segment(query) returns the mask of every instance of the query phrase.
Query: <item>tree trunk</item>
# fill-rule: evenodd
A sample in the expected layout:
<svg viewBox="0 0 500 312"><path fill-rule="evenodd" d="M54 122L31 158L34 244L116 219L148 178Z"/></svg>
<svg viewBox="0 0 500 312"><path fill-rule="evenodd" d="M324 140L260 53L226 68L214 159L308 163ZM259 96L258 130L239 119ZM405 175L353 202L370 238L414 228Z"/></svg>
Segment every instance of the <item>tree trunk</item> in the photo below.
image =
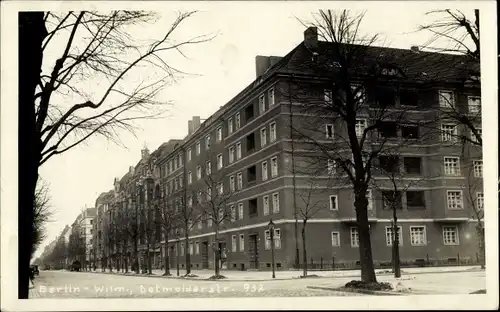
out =
<svg viewBox="0 0 500 312"><path fill-rule="evenodd" d="M361 269L361 280L365 282L372 283L377 282L375 273L374 268L371 247L369 227L367 210L368 202L365 194L361 194L361 196L356 196L354 205L356 210L356 217L358 229L359 237L359 249Z"/></svg>
<svg viewBox="0 0 500 312"><path fill-rule="evenodd" d="M150 246L149 241L146 245L147 264L147 273L151 275L152 273L152 266L150 250Z"/></svg>
<svg viewBox="0 0 500 312"><path fill-rule="evenodd" d="M220 254L219 241L219 237L218 230L217 228L215 235L215 261L214 265L215 271L215 276L219 276L220 272Z"/></svg>
<svg viewBox="0 0 500 312"><path fill-rule="evenodd" d="M169 253L168 232L169 231L165 230L165 234L164 253L164 268L165 272L164 275L166 276L170 276L170 266Z"/></svg>
<svg viewBox="0 0 500 312"><path fill-rule="evenodd" d="M191 272L191 262L189 250L189 227L187 221L185 224L185 238L186 250L187 250L185 259L186 263L186 275L190 274Z"/></svg>
<svg viewBox="0 0 500 312"><path fill-rule="evenodd" d="M303 271L303 276L306 277L307 275L307 258L306 239L306 220L304 220L302 230L303 256L303 266L304 264Z"/></svg>
<svg viewBox="0 0 500 312"><path fill-rule="evenodd" d="M19 32L18 37L18 58L23 61L18 62L18 125L19 157L23 157L18 166L18 254L18 299L27 299L29 294L30 261L34 251L34 204L39 165L41 158L41 147L40 134L37 130L36 124L35 101L34 97L40 77L43 56L42 43L47 34L43 12L18 12L18 19Z"/></svg>
<svg viewBox="0 0 500 312"><path fill-rule="evenodd" d="M484 226L481 224L482 220L478 220L478 222L476 228L478 240L479 260L482 269L486 268L485 267L485 240L485 235Z"/></svg>

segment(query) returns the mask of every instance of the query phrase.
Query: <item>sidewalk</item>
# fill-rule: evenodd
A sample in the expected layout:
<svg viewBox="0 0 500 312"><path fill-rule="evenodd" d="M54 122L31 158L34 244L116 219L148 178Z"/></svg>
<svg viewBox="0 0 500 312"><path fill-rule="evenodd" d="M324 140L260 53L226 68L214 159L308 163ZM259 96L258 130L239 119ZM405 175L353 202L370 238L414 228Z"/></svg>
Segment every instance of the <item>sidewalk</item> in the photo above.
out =
<svg viewBox="0 0 500 312"><path fill-rule="evenodd" d="M42 297L38 290L38 286L37 288L30 280L30 285L28 299L31 299L42 298Z"/></svg>
<svg viewBox="0 0 500 312"><path fill-rule="evenodd" d="M276 278L272 280L270 271L248 271L222 270L220 274L227 278L221 281L260 281L283 280L299 279L303 271L296 270L276 271ZM477 272L481 271L480 266L456 266L454 267L436 267L414 268L406 268L402 269L402 273L403 277L408 275L432 273L461 272ZM131 276L137 276L163 278L182 278L186 274L186 270L180 270L180 277L176 276L176 268L170 270L172 276L168 277L162 276L165 270L152 270L153 275L139 274L132 272L126 273L113 271L112 273L98 270L91 273L112 274ZM341 271L308 271L308 275L316 275L320 277L335 278L356 277L360 277L360 270L343 270ZM192 270L191 272L194 276L185 278L192 280L205 280L214 275L214 270ZM376 270L377 276L389 276L393 274L389 270L384 269Z"/></svg>

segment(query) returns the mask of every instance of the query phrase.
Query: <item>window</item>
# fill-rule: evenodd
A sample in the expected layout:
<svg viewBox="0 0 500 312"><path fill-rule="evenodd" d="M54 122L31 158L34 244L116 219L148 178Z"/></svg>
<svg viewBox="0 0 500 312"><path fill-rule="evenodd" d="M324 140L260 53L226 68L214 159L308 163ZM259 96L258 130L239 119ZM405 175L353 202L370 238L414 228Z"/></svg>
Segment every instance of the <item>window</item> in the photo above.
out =
<svg viewBox="0 0 500 312"><path fill-rule="evenodd" d="M268 172L267 165L267 161L263 161L265 162L262 162L262 181L266 181L268 178Z"/></svg>
<svg viewBox="0 0 500 312"><path fill-rule="evenodd" d="M212 227L213 223L213 221L211 217L210 216L207 220L207 227L210 228Z"/></svg>
<svg viewBox="0 0 500 312"><path fill-rule="evenodd" d="M421 172L421 158L419 157L404 157L403 161L404 163L404 170L406 174L420 174Z"/></svg>
<svg viewBox="0 0 500 312"><path fill-rule="evenodd" d="M239 237L239 251L243 251L245 250L244 245L244 234L240 234Z"/></svg>
<svg viewBox="0 0 500 312"><path fill-rule="evenodd" d="M183 186L183 176L180 176L179 179L179 187L182 188Z"/></svg>
<svg viewBox="0 0 500 312"><path fill-rule="evenodd" d="M237 174L237 185L239 190L241 190L243 187L243 182L242 173L240 172L238 173Z"/></svg>
<svg viewBox="0 0 500 312"><path fill-rule="evenodd" d="M454 190L450 191L447 191L447 205L448 209L455 210L463 209L462 191Z"/></svg>
<svg viewBox="0 0 500 312"><path fill-rule="evenodd" d="M445 175L450 176L459 176L460 174L460 161L459 157L444 157L444 171Z"/></svg>
<svg viewBox="0 0 500 312"><path fill-rule="evenodd" d="M270 232L269 230L265 230L264 234L266 235L264 235L265 241L265 248L266 250L270 250L271 249Z"/></svg>
<svg viewBox="0 0 500 312"><path fill-rule="evenodd" d="M280 249L281 247L281 233L280 229L275 229L274 232L274 241L275 249Z"/></svg>
<svg viewBox="0 0 500 312"><path fill-rule="evenodd" d="M398 128L396 122L382 121L378 127L379 136L383 138L393 138L397 137L398 133Z"/></svg>
<svg viewBox="0 0 500 312"><path fill-rule="evenodd" d="M200 254L200 246L199 242L196 242L195 245L195 251L196 255Z"/></svg>
<svg viewBox="0 0 500 312"><path fill-rule="evenodd" d="M252 103L245 108L245 120L247 123L252 119L254 118L254 106Z"/></svg>
<svg viewBox="0 0 500 312"><path fill-rule="evenodd" d="M178 190L179 184L178 178L175 178L174 181L175 190Z"/></svg>
<svg viewBox="0 0 500 312"><path fill-rule="evenodd" d="M366 127L366 120L364 119L357 119L356 121L355 128L356 136L359 138L361 138L363 134Z"/></svg>
<svg viewBox="0 0 500 312"><path fill-rule="evenodd" d="M371 210L373 209L372 196L372 191L369 189L367 189L366 192L366 197L368 201L368 205L367 210Z"/></svg>
<svg viewBox="0 0 500 312"><path fill-rule="evenodd" d="M267 195L265 196L263 196L263 214L265 215L269 215L269 196Z"/></svg>
<svg viewBox="0 0 500 312"><path fill-rule="evenodd" d="M176 155L172 161L173 163L173 170L175 171L177 168L177 157Z"/></svg>
<svg viewBox="0 0 500 312"><path fill-rule="evenodd" d="M424 191L407 191L406 193L407 205L407 209L410 210L425 210L425 196Z"/></svg>
<svg viewBox="0 0 500 312"><path fill-rule="evenodd" d="M481 98L478 96L470 96L469 95L468 100L469 113L479 113L481 108Z"/></svg>
<svg viewBox="0 0 500 312"><path fill-rule="evenodd" d="M336 170L336 162L334 160L330 159L328 159L327 164L328 175L331 175L335 174Z"/></svg>
<svg viewBox="0 0 500 312"><path fill-rule="evenodd" d="M410 242L412 246L421 246L426 245L427 242L426 237L426 230L425 226L410 226Z"/></svg>
<svg viewBox="0 0 500 312"><path fill-rule="evenodd" d="M278 213L280 209L279 202L279 193L275 193L272 195L273 199L273 213Z"/></svg>
<svg viewBox="0 0 500 312"><path fill-rule="evenodd" d="M263 94L259 96L259 111L261 115L264 111L265 113L266 108L265 103L265 98L264 94Z"/></svg>
<svg viewBox="0 0 500 312"><path fill-rule="evenodd" d="M271 88L268 92L268 100L269 106L271 106L275 104L274 88Z"/></svg>
<svg viewBox="0 0 500 312"><path fill-rule="evenodd" d="M443 229L443 237L444 245L459 245L458 228L455 226L444 226Z"/></svg>
<svg viewBox="0 0 500 312"><path fill-rule="evenodd" d="M235 118L235 122L236 122L235 128L238 129L241 127L241 117L240 113L237 113Z"/></svg>
<svg viewBox="0 0 500 312"><path fill-rule="evenodd" d="M338 210L338 199L337 195L332 195L330 197L329 195L330 202L329 200L330 204L330 210Z"/></svg>
<svg viewBox="0 0 500 312"><path fill-rule="evenodd" d="M199 180L201 177L201 167L199 164L197 167L197 179Z"/></svg>
<svg viewBox="0 0 500 312"><path fill-rule="evenodd" d="M230 191L233 192L235 191L235 178L234 176L230 176Z"/></svg>
<svg viewBox="0 0 500 312"><path fill-rule="evenodd" d="M457 139L458 134L456 125L452 124L442 124L441 127L441 141L446 142L455 142Z"/></svg>
<svg viewBox="0 0 500 312"><path fill-rule="evenodd" d="M223 156L224 155L220 154L218 155L217 156L217 168L220 169L223 167Z"/></svg>
<svg viewBox="0 0 500 312"><path fill-rule="evenodd" d="M324 89L324 101L328 104L332 104L333 102L333 93L332 91L328 89Z"/></svg>
<svg viewBox="0 0 500 312"><path fill-rule="evenodd" d="M396 156L379 156L379 158L380 168L384 170L385 172L390 173L395 173L399 171L399 158Z"/></svg>
<svg viewBox="0 0 500 312"><path fill-rule="evenodd" d="M274 122L272 122L269 127L270 127L270 142L274 142L276 139L276 123Z"/></svg>
<svg viewBox="0 0 500 312"><path fill-rule="evenodd" d="M207 187L206 194L206 200L209 201L212 199L212 189L211 187Z"/></svg>
<svg viewBox="0 0 500 312"><path fill-rule="evenodd" d="M221 182L217 184L217 191L218 195L223 195L224 193L224 186L223 182Z"/></svg>
<svg viewBox="0 0 500 312"><path fill-rule="evenodd" d="M182 167L183 165L183 155L182 153L178 155L178 159L179 167Z"/></svg>
<svg viewBox="0 0 500 312"><path fill-rule="evenodd" d="M231 205L230 208L231 218L231 222L235 222L236 220L236 209L234 205Z"/></svg>
<svg viewBox="0 0 500 312"><path fill-rule="evenodd" d="M359 85L351 85L351 90L353 93L354 100L355 102L358 106L363 104L365 101L365 91L363 86Z"/></svg>
<svg viewBox="0 0 500 312"><path fill-rule="evenodd" d="M359 247L359 233L357 228L355 227L351 227L350 230L350 241L351 247Z"/></svg>
<svg viewBox="0 0 500 312"><path fill-rule="evenodd" d="M238 206L238 215L240 220L242 220L244 217L244 212L243 203L239 203Z"/></svg>
<svg viewBox="0 0 500 312"><path fill-rule="evenodd" d="M473 161L473 166L474 176L479 178L483 177L483 161L481 160L477 160Z"/></svg>
<svg viewBox="0 0 500 312"><path fill-rule="evenodd" d="M383 205L383 209L390 210L395 209L393 208L401 210L402 208L402 201L401 203L402 196L400 191L394 192L396 191L382 191Z"/></svg>
<svg viewBox="0 0 500 312"><path fill-rule="evenodd" d="M262 128L260 131L261 147L264 147L267 143L267 141L266 128Z"/></svg>
<svg viewBox="0 0 500 312"><path fill-rule="evenodd" d="M171 161L169 162L170 166L170 172L173 172L174 170L174 166L173 161Z"/></svg>
<svg viewBox="0 0 500 312"><path fill-rule="evenodd" d="M476 199L477 209L479 210L483 210L484 208L484 193L482 192L477 192L476 195Z"/></svg>
<svg viewBox="0 0 500 312"><path fill-rule="evenodd" d="M404 125L402 126L401 127L401 134L402 138L409 139L418 139L419 137L419 127L417 126Z"/></svg>
<svg viewBox="0 0 500 312"><path fill-rule="evenodd" d="M236 240L236 235L232 235L231 239L232 251L232 252L236 252L237 251Z"/></svg>
<svg viewBox="0 0 500 312"><path fill-rule="evenodd" d="M182 256L184 256L184 251L185 253L184 247L184 243L181 243L181 247L180 254Z"/></svg>
<svg viewBox="0 0 500 312"><path fill-rule="evenodd" d="M205 141L205 146L207 147L204 147L208 150L210 148L211 142L211 138L210 134L206 136Z"/></svg>
<svg viewBox="0 0 500 312"><path fill-rule="evenodd" d="M190 243L189 246L189 254L192 255L193 255L194 248L193 243Z"/></svg>
<svg viewBox="0 0 500 312"><path fill-rule="evenodd" d="M192 157L192 149L190 148L188 148L187 153L187 160L188 162L191 161Z"/></svg>
<svg viewBox="0 0 500 312"><path fill-rule="evenodd" d="M248 183L252 183L256 181L256 166L254 165L247 168L247 181Z"/></svg>
<svg viewBox="0 0 500 312"><path fill-rule="evenodd" d="M218 127L220 128L217 128L216 133L216 138L217 142L221 142L222 140L222 127Z"/></svg>
<svg viewBox="0 0 500 312"><path fill-rule="evenodd" d="M333 139L334 133L334 129L332 124L326 124L325 127L325 134L327 139Z"/></svg>
<svg viewBox="0 0 500 312"><path fill-rule="evenodd" d="M475 135L473 131L471 131L471 140L475 141L476 142L480 141L478 139L478 138L482 138L482 129L476 127L477 136Z"/></svg>
<svg viewBox="0 0 500 312"><path fill-rule="evenodd" d="M453 91L439 91L439 104L441 108L453 108L454 106L454 95Z"/></svg>
<svg viewBox="0 0 500 312"><path fill-rule="evenodd" d="M254 152L255 150L255 135L256 134L252 133L248 135L247 134L246 140L246 144L247 154L250 154Z"/></svg>
<svg viewBox="0 0 500 312"><path fill-rule="evenodd" d="M332 247L339 247L340 245L340 233L338 232L331 232Z"/></svg>
<svg viewBox="0 0 500 312"><path fill-rule="evenodd" d="M277 157L273 157L271 160L271 175L272 177L276 177L278 174L278 164Z"/></svg>
<svg viewBox="0 0 500 312"><path fill-rule="evenodd" d="M242 155L241 148L241 142L238 142L236 145L236 159L241 159Z"/></svg>
<svg viewBox="0 0 500 312"><path fill-rule="evenodd" d="M206 164L206 175L211 175L212 170L211 169L211 161L207 161Z"/></svg>
<svg viewBox="0 0 500 312"><path fill-rule="evenodd" d="M188 173L188 185L192 184L192 173L190 170Z"/></svg>
<svg viewBox="0 0 500 312"><path fill-rule="evenodd" d="M229 163L233 163L234 161L234 147L232 146L230 147L229 148Z"/></svg>
<svg viewBox="0 0 500 312"><path fill-rule="evenodd" d="M233 130L233 123L232 118L229 118L228 121L228 133L231 134L232 134Z"/></svg>
<svg viewBox="0 0 500 312"><path fill-rule="evenodd" d="M249 202L249 215L250 217L254 217L258 215L257 203L257 199L251 199L247 202Z"/></svg>
<svg viewBox="0 0 500 312"><path fill-rule="evenodd" d="M403 106L418 106L419 99L418 94L415 90L401 90L400 95L400 104Z"/></svg>
<svg viewBox="0 0 500 312"><path fill-rule="evenodd" d="M196 155L200 155L201 151L201 144L202 143L198 142L196 144Z"/></svg>
<svg viewBox="0 0 500 312"><path fill-rule="evenodd" d="M198 229L202 229L202 224L201 220L198 220L197 223L197 227Z"/></svg>
<svg viewBox="0 0 500 312"><path fill-rule="evenodd" d="M386 245L388 246L392 246L395 238L394 232L394 228L391 226L386 226L385 231L386 229ZM402 227L398 225L397 232L398 244L399 246L403 245L402 234Z"/></svg>

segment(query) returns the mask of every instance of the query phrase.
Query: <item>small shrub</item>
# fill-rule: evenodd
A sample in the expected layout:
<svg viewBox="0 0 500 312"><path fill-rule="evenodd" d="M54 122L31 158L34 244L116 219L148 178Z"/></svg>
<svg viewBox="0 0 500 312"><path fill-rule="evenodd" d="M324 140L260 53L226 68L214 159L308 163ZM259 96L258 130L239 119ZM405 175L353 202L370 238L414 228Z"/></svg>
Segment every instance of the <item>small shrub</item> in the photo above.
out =
<svg viewBox="0 0 500 312"><path fill-rule="evenodd" d="M182 277L189 277L193 278L194 277L198 277L198 275L191 273L187 274L186 274Z"/></svg>
<svg viewBox="0 0 500 312"><path fill-rule="evenodd" d="M392 285L389 283L385 282L377 283L379 282L373 283L369 283L362 281L353 280L349 282L343 287L353 289L360 289L376 291L388 291L393 289Z"/></svg>
<svg viewBox="0 0 500 312"><path fill-rule="evenodd" d="M228 278L222 275L214 275L210 277L209 276L208 280L215 280L226 279Z"/></svg>

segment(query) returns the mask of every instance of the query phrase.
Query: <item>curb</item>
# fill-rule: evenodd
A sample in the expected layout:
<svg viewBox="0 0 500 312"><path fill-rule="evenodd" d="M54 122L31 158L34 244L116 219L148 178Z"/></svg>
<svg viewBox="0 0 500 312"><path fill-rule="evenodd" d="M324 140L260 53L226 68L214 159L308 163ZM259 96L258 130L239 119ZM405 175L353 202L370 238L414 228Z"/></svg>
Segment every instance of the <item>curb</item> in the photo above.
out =
<svg viewBox="0 0 500 312"><path fill-rule="evenodd" d="M361 289L357 289L337 288L328 287L314 286L307 286L307 288L312 289L326 290L339 292L350 293L357 293L369 295L384 296L400 296L405 295L402 293L390 292L380 291L376 291Z"/></svg>

